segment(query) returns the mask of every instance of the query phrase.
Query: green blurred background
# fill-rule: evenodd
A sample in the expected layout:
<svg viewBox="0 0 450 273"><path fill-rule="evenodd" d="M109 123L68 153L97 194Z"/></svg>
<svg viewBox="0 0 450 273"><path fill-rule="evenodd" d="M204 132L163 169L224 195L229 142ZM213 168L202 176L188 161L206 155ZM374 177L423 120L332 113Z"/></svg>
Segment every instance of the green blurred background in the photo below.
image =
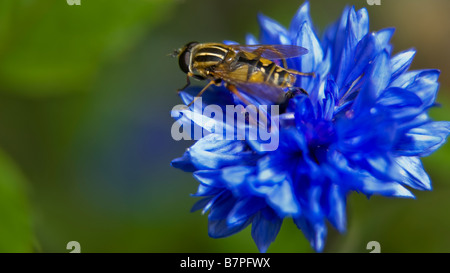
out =
<svg viewBox="0 0 450 273"><path fill-rule="evenodd" d="M81 0L81 6L68 6L65 0L0 0L0 252L70 252L65 248L69 241L80 241L82 252L257 252L248 228L239 234L223 239L212 239L207 236L207 217L188 211L195 200L188 195L195 192L197 183L191 175L170 167L170 160L181 155L191 142L171 140L170 129L173 122L170 116L171 107L181 102L174 91L185 83L185 75L180 71L176 60L166 55L189 41L220 41L228 39L243 42L246 32L258 34L257 13L262 12L287 26L302 0L269 1L255 0ZM382 252L450 252L450 188L449 173L450 146L446 145L423 162L433 181L433 192L415 192L417 200L393 199L374 196L370 200L354 192L348 200L348 232L342 235L330 228L325 252L366 252L367 243L374 240L380 242ZM412 68L437 68L442 70L440 94L437 99L443 106L430 111L436 120L450 120L450 16L450 2L446 0L381 0L382 6L370 6L364 1L313 0L310 5L313 20L320 30L337 18L346 4L369 9L372 31L391 26L398 28L393 39L396 52L415 47L418 51ZM310 252L311 248L291 220L287 220L268 252Z"/></svg>

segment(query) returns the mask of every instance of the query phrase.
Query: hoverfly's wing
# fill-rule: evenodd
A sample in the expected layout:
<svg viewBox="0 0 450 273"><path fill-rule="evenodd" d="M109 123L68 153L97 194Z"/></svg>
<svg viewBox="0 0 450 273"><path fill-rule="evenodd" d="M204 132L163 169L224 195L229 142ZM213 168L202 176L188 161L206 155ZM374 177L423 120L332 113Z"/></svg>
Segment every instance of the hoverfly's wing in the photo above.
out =
<svg viewBox="0 0 450 273"><path fill-rule="evenodd" d="M255 100L260 104L269 105L279 104L283 102L285 98L285 91L281 87L269 84L264 82L258 83L250 82L246 81L247 69L245 69L245 73L241 73L238 71L231 71L225 67L219 66L214 69L213 74L224 81L237 87L239 91L241 91Z"/></svg>
<svg viewBox="0 0 450 273"><path fill-rule="evenodd" d="M282 88L264 83L259 83L237 82L232 83L241 91L245 93L250 96L261 104L264 105L276 105L284 102L285 98L285 92Z"/></svg>
<svg viewBox="0 0 450 273"><path fill-rule="evenodd" d="M228 46L238 51L242 51L249 52L264 58L272 60L281 59L285 59L297 57L308 53L307 49L303 47L294 45L230 45Z"/></svg>

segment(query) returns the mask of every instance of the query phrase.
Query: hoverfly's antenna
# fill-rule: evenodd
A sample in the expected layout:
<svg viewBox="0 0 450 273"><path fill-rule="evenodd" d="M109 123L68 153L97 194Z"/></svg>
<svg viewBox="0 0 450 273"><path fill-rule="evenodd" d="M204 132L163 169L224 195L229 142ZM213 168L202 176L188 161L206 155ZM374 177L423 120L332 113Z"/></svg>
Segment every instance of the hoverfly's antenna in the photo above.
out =
<svg viewBox="0 0 450 273"><path fill-rule="evenodd" d="M171 53L167 54L167 56L174 57L178 57L181 52L181 49L177 49L175 50Z"/></svg>

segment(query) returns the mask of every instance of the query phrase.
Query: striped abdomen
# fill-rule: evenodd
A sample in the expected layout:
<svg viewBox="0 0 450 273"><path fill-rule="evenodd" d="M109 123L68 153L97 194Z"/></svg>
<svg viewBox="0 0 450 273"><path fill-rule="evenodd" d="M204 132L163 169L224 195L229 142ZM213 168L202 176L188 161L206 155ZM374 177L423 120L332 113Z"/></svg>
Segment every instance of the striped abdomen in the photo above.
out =
<svg viewBox="0 0 450 273"><path fill-rule="evenodd" d="M295 80L295 76L290 73L289 72L272 61L262 58L255 60L240 57L239 61L248 65L247 77L247 81L252 82L262 82L273 85L283 87L290 87L294 84Z"/></svg>

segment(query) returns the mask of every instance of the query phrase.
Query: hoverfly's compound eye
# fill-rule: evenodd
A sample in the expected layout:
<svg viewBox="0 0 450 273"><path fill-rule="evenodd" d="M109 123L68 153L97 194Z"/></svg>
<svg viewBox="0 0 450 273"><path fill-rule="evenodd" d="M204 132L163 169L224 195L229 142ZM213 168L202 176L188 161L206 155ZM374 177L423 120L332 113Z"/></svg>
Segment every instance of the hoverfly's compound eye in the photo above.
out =
<svg viewBox="0 0 450 273"><path fill-rule="evenodd" d="M186 49L180 54L179 59L179 65L182 71L186 73L190 72L189 71L190 53L188 49Z"/></svg>
<svg viewBox="0 0 450 273"><path fill-rule="evenodd" d="M184 47L180 55L179 56L179 65L182 71L186 73L190 72L189 71L190 57L191 53L190 51L192 48L193 47L199 43L197 42L190 42Z"/></svg>

